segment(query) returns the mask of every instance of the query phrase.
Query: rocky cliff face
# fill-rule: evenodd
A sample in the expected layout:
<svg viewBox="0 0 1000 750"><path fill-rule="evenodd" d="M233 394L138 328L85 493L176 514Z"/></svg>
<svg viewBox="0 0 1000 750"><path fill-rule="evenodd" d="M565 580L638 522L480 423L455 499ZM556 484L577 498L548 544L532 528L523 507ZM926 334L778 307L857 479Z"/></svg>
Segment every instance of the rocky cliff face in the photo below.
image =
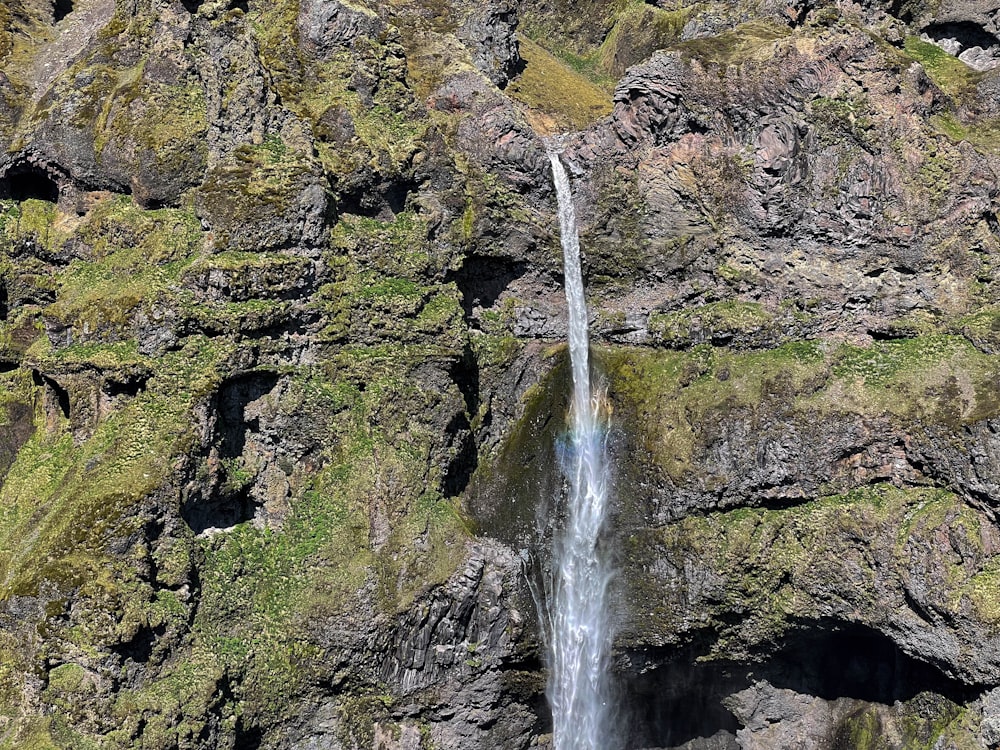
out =
<svg viewBox="0 0 1000 750"><path fill-rule="evenodd" d="M623 748L988 748L1000 743L1000 308L997 200L1000 34L996 7L976 2L663 3L539 0L491 4L405 0L384 4L330 0L12 0L0 8L0 637L0 748L528 748L550 744L537 598L560 502L557 445L565 410L564 306L553 197L542 134L564 130L565 159L573 173L600 370L614 409L615 514L605 542L618 561L616 663Z"/></svg>

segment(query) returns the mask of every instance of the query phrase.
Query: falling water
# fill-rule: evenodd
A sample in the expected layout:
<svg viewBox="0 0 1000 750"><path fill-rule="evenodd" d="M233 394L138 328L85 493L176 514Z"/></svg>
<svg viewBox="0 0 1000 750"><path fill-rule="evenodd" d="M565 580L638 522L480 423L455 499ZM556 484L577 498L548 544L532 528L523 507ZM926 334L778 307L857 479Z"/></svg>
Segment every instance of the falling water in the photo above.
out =
<svg viewBox="0 0 1000 750"><path fill-rule="evenodd" d="M566 466L570 489L565 525L555 544L553 561L552 602L549 613L551 671L549 695L553 713L555 750L606 750L609 713L607 684L611 631L605 603L610 577L609 565L602 557L598 541L604 521L609 483L606 456L606 424L600 413L601 395L592 393L589 368L588 319L580 263L579 242L569 181L557 152L549 153L557 196L564 261L565 287L569 313L569 347L572 367L573 395L570 416L569 454Z"/></svg>

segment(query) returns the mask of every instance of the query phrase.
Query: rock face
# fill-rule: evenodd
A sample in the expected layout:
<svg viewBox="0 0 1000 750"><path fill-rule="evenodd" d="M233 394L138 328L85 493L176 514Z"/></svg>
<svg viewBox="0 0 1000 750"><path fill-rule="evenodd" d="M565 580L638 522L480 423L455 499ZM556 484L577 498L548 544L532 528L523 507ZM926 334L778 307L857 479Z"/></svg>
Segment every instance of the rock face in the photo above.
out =
<svg viewBox="0 0 1000 750"><path fill-rule="evenodd" d="M12 0L0 7L0 665L0 748L549 748L543 643L549 543L563 503L558 452L566 407L565 316L554 202L543 134L562 122L587 125L558 139L575 184L599 375L613 412L614 516L602 543L617 562L615 670L622 748L993 748L1000 740L1000 237L997 132L1000 42L996 9L985 3L628 3L526 0L506 3L168 0Z"/></svg>

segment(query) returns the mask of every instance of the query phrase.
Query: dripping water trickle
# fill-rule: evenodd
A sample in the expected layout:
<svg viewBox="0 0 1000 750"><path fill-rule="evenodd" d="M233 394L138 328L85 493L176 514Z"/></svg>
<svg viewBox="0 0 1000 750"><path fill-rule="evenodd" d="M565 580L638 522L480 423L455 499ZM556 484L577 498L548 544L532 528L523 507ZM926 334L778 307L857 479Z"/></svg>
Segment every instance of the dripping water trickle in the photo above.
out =
<svg viewBox="0 0 1000 750"><path fill-rule="evenodd" d="M555 750L606 750L609 746L610 700L608 680L612 631L606 603L612 571L598 543L605 518L609 485L606 411L601 409L603 394L593 388L590 379L588 318L581 269L578 234L569 180L557 150L549 152L557 198L564 263L565 287L569 313L568 339L572 371L573 392L570 410L569 449L564 468L570 487L564 527L555 535L548 619L549 624L548 643L550 663L549 697L552 709Z"/></svg>

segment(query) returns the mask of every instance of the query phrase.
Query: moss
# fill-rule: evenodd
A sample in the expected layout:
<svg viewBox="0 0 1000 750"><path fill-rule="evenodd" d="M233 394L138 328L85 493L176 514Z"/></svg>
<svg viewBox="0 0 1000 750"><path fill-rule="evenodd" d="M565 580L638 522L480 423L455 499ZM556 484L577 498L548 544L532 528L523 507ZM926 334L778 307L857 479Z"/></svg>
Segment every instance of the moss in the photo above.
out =
<svg viewBox="0 0 1000 750"><path fill-rule="evenodd" d="M551 132L563 130L579 130L611 112L611 97L588 79L530 40L522 37L520 41L520 53L525 65L523 72L507 86L507 92L536 113L535 128Z"/></svg>
<svg viewBox="0 0 1000 750"><path fill-rule="evenodd" d="M599 58L602 71L613 78L620 77L628 67L645 59L654 51L672 46L681 40L683 28L695 11L694 5L668 10L641 2L630 1L621 4L622 9L617 16L614 26L600 47Z"/></svg>
<svg viewBox="0 0 1000 750"><path fill-rule="evenodd" d="M746 649L777 641L781 633L803 619L820 616L832 606L874 615L883 604L876 599L876 582L890 570L904 578L910 574L932 577L936 588L930 606L953 615L963 611L968 588L992 565L991 559L972 547L959 561L937 560L928 566L926 548L936 546L942 534L953 534L957 518L968 543L979 537L979 515L964 506L961 500L947 491L919 488L901 489L886 485L873 485L844 494L819 498L780 510L742 508L683 519L645 537L636 537L629 553L634 564L643 564L648 554L663 555L675 565L683 565L683 560L696 560L704 567L703 580L712 582L710 591L702 593L708 619L735 609L745 614L736 626L717 623L719 638L712 651L720 657L732 649ZM630 583L639 609L655 603L645 600L660 583L653 581L651 591L644 593L645 582ZM856 540L860 537L874 553L856 548ZM672 628L668 601L661 614ZM831 581L845 582L831 590ZM926 726L920 732L926 741Z"/></svg>
<svg viewBox="0 0 1000 750"><path fill-rule="evenodd" d="M911 700L897 702L891 709L875 705L860 708L846 716L835 730L836 741L859 750L885 750L890 747L897 747L903 750L929 750L940 746L940 738L947 728L960 720L963 711L957 704L931 693L920 693ZM966 747L968 742L975 742L973 733L969 732L959 746Z"/></svg>
<svg viewBox="0 0 1000 750"><path fill-rule="evenodd" d="M837 145L845 133L854 140L870 149L875 147L872 134L873 124L871 104L867 96L858 95L849 97L817 97L810 102L809 109L813 122L817 123L820 142L824 145Z"/></svg>
<svg viewBox="0 0 1000 750"><path fill-rule="evenodd" d="M1000 351L1000 306L988 305L954 322L953 327L977 347L987 351Z"/></svg>
<svg viewBox="0 0 1000 750"><path fill-rule="evenodd" d="M207 304L192 304L185 307L185 312L199 329L214 334L249 335L274 329L278 329L289 322L293 308L293 303L289 301L266 299L253 299L239 302L223 302Z"/></svg>
<svg viewBox="0 0 1000 750"><path fill-rule="evenodd" d="M190 410L197 399L203 398L216 378L217 350L194 339L182 350L171 354L143 391L98 425L91 439L76 447L70 434L37 432L19 453L0 491L0 573L5 581L0 597L34 593L43 579L61 586L77 586L97 569L116 569L108 550L123 535L129 537L138 519L129 516L133 506L166 482L173 470L173 462L191 446Z"/></svg>
<svg viewBox="0 0 1000 750"><path fill-rule="evenodd" d="M84 681L86 676L86 672L79 664L62 664L50 671L48 677L49 681L48 686L49 689L65 693L72 693L77 692L84 687Z"/></svg>
<svg viewBox="0 0 1000 750"><path fill-rule="evenodd" d="M649 316L648 329L654 341L672 347L682 347L707 340L720 343L737 338L773 335L773 317L760 304L738 301L726 301L713 303L672 313L660 313L655 311Z"/></svg>
<svg viewBox="0 0 1000 750"><path fill-rule="evenodd" d="M425 282L428 276L433 277L445 269L441 259L434 255L428 239L429 229L425 218L409 211L403 211L394 216L391 221L382 221L361 217L343 216L331 233L331 241L334 248L348 257L342 260L344 276L353 281L355 273L375 272L382 276L408 279L416 283Z"/></svg>
<svg viewBox="0 0 1000 750"><path fill-rule="evenodd" d="M949 137L952 141L957 142L965 141L970 143L981 152L995 154L1000 148L1000 118L993 118L966 123L950 112L946 112L931 117L932 125Z"/></svg>
<svg viewBox="0 0 1000 750"><path fill-rule="evenodd" d="M752 21L738 26L733 30L724 32L715 36L681 42L676 47L685 59L696 60L705 66L717 66L723 69L732 64L737 64L751 58L760 50L789 35L789 28L766 21Z"/></svg>
<svg viewBox="0 0 1000 750"><path fill-rule="evenodd" d="M5 732L0 739L0 750L64 750L65 746L61 746L53 736L52 729L53 718L45 718L25 721L13 731Z"/></svg>
<svg viewBox="0 0 1000 750"><path fill-rule="evenodd" d="M950 96L960 101L971 95L982 74L975 71L936 45L913 36L908 36L905 41L904 49L910 57L920 63L935 85Z"/></svg>
<svg viewBox="0 0 1000 750"><path fill-rule="evenodd" d="M91 213L77 235L77 241L91 247L88 260L74 260L58 278L59 292L57 300L45 310L45 314L74 329L74 333L90 343L97 339L107 342L125 342L132 338L132 323L135 311L142 305L155 302L158 294L178 279L182 271L200 249L201 231L197 218L190 209L166 209L151 211L140 209L127 197L116 197L103 200Z"/></svg>
<svg viewBox="0 0 1000 750"><path fill-rule="evenodd" d="M227 159L210 169L197 195L198 211L209 219L214 231L214 247L219 250L251 251L257 249L265 250L286 245L296 241L294 219L301 211L300 200L302 191L316 182L318 168L311 154L290 148L276 149L272 142L258 145L244 144L237 147Z"/></svg>
<svg viewBox="0 0 1000 750"><path fill-rule="evenodd" d="M139 151L137 157L142 168L168 176L188 171L192 181L204 167L207 156L206 134L208 129L206 100L203 86L198 80L176 85L154 84L140 77L141 64L130 73L119 73L113 92L102 97L104 109L100 127L95 134L95 149L99 159L109 144L116 144L119 148L131 146Z"/></svg>
<svg viewBox="0 0 1000 750"><path fill-rule="evenodd" d="M884 386L898 381L898 377L933 362L971 352L969 344L958 337L941 335L881 342L877 342L866 348L846 346L838 351L834 365L834 374L846 378L860 378L868 386Z"/></svg>
<svg viewBox="0 0 1000 750"><path fill-rule="evenodd" d="M6 247L33 246L49 251L59 251L70 237L66 222L54 203L37 199L29 199L22 202L6 201L0 202L0 238L4 239Z"/></svg>
<svg viewBox="0 0 1000 750"><path fill-rule="evenodd" d="M416 384L407 373L427 356L390 347L376 359L355 360L352 367L364 375L359 386L337 365L298 371L277 407L314 424L326 447L319 470L290 481L297 486L290 513L279 529L243 523L226 533L198 540L196 553L181 539L158 553L158 564L173 581L183 579L192 553L200 557L201 590L197 614L191 628L193 648L166 666L159 680L121 694L116 712L125 721L141 720L170 737L181 731L173 716L202 717L214 711L239 713L250 726L265 726L284 718L302 688L325 677L321 650L308 634L307 623L330 616L355 603L359 592L376 590L375 607L390 614L408 606L421 591L448 578L463 557L468 530L455 505L432 489L439 478L430 462L434 432L405 415L418 414L441 396ZM207 707L223 673L239 686L232 705ZM371 514L378 511L392 520L390 533L373 548ZM414 538L423 538L427 544L413 545Z"/></svg>
<svg viewBox="0 0 1000 750"><path fill-rule="evenodd" d="M637 445L654 465L666 471L677 482L689 481L714 425L737 414L750 419L759 409L770 410L778 403L788 418L810 421L854 414L881 414L897 420L922 420L954 428L992 416L1000 410L993 385L1000 369L998 358L977 352L968 342L957 336L930 336L898 341L877 342L866 348L844 345L838 347L817 342L792 342L773 349L742 353L705 345L684 352L662 352L624 348L604 352L611 396L627 424L635 425Z"/></svg>

